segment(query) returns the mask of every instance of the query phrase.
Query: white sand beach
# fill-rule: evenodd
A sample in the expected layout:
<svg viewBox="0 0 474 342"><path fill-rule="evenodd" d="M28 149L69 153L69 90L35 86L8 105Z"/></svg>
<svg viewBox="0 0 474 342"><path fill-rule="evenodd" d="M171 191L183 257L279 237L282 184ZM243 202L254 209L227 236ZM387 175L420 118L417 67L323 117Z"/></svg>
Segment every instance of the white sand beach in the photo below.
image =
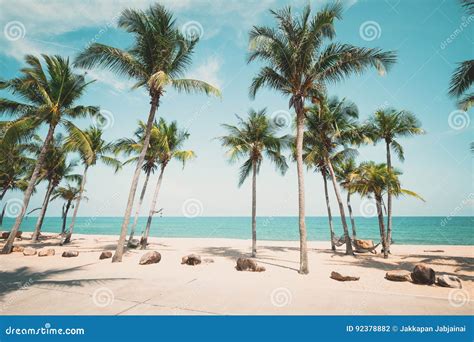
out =
<svg viewBox="0 0 474 342"><path fill-rule="evenodd" d="M365 315L372 314L413 315L468 315L474 313L474 258L472 246L393 245L390 259L385 260L379 255L344 256L343 249L334 254L328 247L329 242L309 242L310 275L298 275L298 242L260 241L257 262L266 268L265 273L240 272L235 269L236 258L249 254L250 242L245 240L202 238L151 238L149 249L159 251L163 259L158 264L138 265L139 258L148 251L132 250L127 252L122 263L111 263L111 259L99 260L100 251L115 249L117 236L75 234L72 244L58 248L58 238L52 234L47 234L47 238L33 246L27 238L14 244L55 249L56 255L46 257L26 256L18 252L0 256L1 274L0 310L2 315L24 315L28 314L51 315L67 314L76 315L102 314L111 315L190 315L214 314L223 315L284 314ZM427 263L439 274L457 275L463 282L463 290L413 284L408 282L394 282L384 279L386 271L396 269L412 270L417 262ZM203 258L212 258L214 262L194 266L180 265L181 257L190 253L197 253ZM360 277L359 281L339 282L330 278L331 271ZM79 250L79 257L67 258L60 256L64 250Z"/></svg>

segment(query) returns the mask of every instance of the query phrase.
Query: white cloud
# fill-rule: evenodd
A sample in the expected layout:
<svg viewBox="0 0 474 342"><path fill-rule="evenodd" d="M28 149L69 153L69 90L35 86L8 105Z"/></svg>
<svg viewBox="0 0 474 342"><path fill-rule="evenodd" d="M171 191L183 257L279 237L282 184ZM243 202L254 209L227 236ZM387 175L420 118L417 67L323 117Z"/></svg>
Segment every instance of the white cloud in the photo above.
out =
<svg viewBox="0 0 474 342"><path fill-rule="evenodd" d="M223 84L219 76L219 74L222 64L222 59L216 56L211 56L203 63L199 65L187 75L187 77L200 80L205 81L216 87L221 88Z"/></svg>
<svg viewBox="0 0 474 342"><path fill-rule="evenodd" d="M96 82L102 83L107 85L111 87L116 91L120 93L125 91L129 91L134 84L134 80L126 80L119 78L112 72L107 70L94 69L87 71L87 75L92 79L96 80Z"/></svg>

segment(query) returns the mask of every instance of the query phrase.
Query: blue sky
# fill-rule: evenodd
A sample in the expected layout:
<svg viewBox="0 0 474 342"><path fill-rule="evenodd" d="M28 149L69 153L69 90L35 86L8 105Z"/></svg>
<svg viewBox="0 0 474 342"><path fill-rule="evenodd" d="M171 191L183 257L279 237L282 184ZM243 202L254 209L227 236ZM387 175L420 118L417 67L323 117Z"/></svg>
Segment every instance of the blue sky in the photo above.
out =
<svg viewBox="0 0 474 342"><path fill-rule="evenodd" d="M352 0L343 2L345 7L344 18L336 24L336 41L397 51L400 60L384 78L373 71L329 87L330 94L348 98L358 104L362 121L378 107L393 107L412 111L419 117L427 134L423 136L400 140L405 149L405 163L395 160L394 165L403 170L402 182L404 187L418 192L426 199L426 203L410 198L401 198L394 203L394 215L473 215L473 161L468 145L473 139L472 113L457 112L454 100L447 95L449 80L457 62L473 58L474 18L467 15L457 1L415 0ZM270 115L289 116L288 99L275 92L262 91L254 101L248 98L248 87L259 66L246 64L248 40L247 34L252 25L273 23L268 8L278 9L289 3L299 11L306 1L205 1L176 0L161 2L175 13L180 27L187 32L197 30L202 36L187 76L205 80L222 88L223 99L210 99L203 96L168 93L163 99L157 115L176 121L192 135L185 146L195 151L198 157L183 169L176 161L166 171L159 201L167 216L182 216L184 203L196 202L204 216L250 215L251 203L250 183L237 187L238 165L228 165L223 150L214 138L223 134L220 123L235 123L234 114L245 115L250 107L258 109L265 107ZM73 57L88 44L94 41L124 48L131 42L128 34L116 29L115 22L121 10L127 7L146 8L152 1L85 1L75 2L42 0L38 1L1 1L0 24L4 32L0 36L0 78L14 77L23 63L24 54L47 53ZM149 109L149 100L142 90L129 90L132 82L102 70L90 70L87 77L97 79L80 102L90 105L99 105L111 118L106 128L105 137L111 140L131 135L139 119L145 119ZM90 171L87 188L88 201L81 208L79 216L119 216L123 214L133 170L130 166L115 175L111 169L99 165ZM297 188L296 165L292 164L288 173L283 178L274 171L272 165L264 164L258 179L258 215L297 216ZM307 215L326 215L321 176L310 171L306 176ZM385 161L384 145L361 147L358 160ZM356 196L353 201L355 214L359 215L366 204ZM31 201L31 208L39 206L42 200L43 186ZM53 202L48 213L59 217L61 204ZM311 1L313 10L317 10L326 1ZM84 128L91 124L91 120L83 120L77 124ZM8 193L7 198L20 198L22 193ZM144 206L147 211L151 192L150 188Z"/></svg>

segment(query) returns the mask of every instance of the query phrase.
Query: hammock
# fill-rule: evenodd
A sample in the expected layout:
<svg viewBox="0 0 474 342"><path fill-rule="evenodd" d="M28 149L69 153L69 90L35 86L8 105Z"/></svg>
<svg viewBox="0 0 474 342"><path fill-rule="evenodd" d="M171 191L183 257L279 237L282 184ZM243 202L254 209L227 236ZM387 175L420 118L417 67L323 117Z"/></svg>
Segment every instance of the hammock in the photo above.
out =
<svg viewBox="0 0 474 342"><path fill-rule="evenodd" d="M342 236L338 238L332 237L332 243L337 247L339 247L345 244L345 238L343 234Z"/></svg>

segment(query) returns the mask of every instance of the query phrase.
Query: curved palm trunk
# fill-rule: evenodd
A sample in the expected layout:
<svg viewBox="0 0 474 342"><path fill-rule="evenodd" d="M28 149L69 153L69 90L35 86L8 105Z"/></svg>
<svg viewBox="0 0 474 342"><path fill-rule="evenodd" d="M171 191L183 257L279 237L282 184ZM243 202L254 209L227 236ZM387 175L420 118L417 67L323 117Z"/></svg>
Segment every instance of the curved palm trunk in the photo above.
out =
<svg viewBox="0 0 474 342"><path fill-rule="evenodd" d="M53 182L49 181L47 189L43 203L38 217L34 232L33 231L32 237L32 241L35 242L39 239L40 232L44 219L48 206L50 199L54 186Z"/></svg>
<svg viewBox="0 0 474 342"><path fill-rule="evenodd" d="M64 234L66 229L67 218L68 212L70 208L72 201L68 201L63 209L63 214L62 216L63 220L62 225L61 234Z"/></svg>
<svg viewBox="0 0 474 342"><path fill-rule="evenodd" d="M345 213L341 196L340 194L339 185L336 178L330 158L326 158L326 163L328 167L332 181L339 207L340 214L344 232L346 248L346 255L353 255L353 252L351 240L348 229Z"/></svg>
<svg viewBox="0 0 474 342"><path fill-rule="evenodd" d="M27 188L24 193L23 204L20 212L15 221L14 225L11 230L8 238L1 252L3 254L7 254L11 252L13 245L14 240L17 233L19 229L26 212L30 200L39 175L40 170L43 165L47 150L48 147L53 138L56 125L50 125L48 131L47 135L44 142L39 155L34 169L31 177L28 184Z"/></svg>
<svg viewBox="0 0 474 342"><path fill-rule="evenodd" d="M392 195L390 187L389 187L387 191L387 230L386 247L384 247L384 254L385 252L385 248L387 249L387 253L390 253L390 246L392 239ZM391 162L390 143L389 141L386 141L387 161L387 168L390 173L392 170Z"/></svg>
<svg viewBox="0 0 474 342"><path fill-rule="evenodd" d="M256 167L256 163L254 160L252 163L253 174L252 179L252 257L256 257L257 251L256 243L257 239L256 226L256 174L257 172Z"/></svg>
<svg viewBox="0 0 474 342"><path fill-rule="evenodd" d="M347 205L350 217L352 230L352 238L354 241L357 237L356 232L356 227L355 220L353 214L352 207L350 201L351 194L350 191L348 191L347 196Z"/></svg>
<svg viewBox="0 0 474 342"><path fill-rule="evenodd" d="M6 210L7 204L6 202L3 207L2 212L0 214L0 228L3 225L3 221Z"/></svg>
<svg viewBox="0 0 474 342"><path fill-rule="evenodd" d="M124 245L127 233L129 223L134 200L135 195L137 188L142 166L144 161L150 140L151 132L155 116L159 101L159 95L155 95L157 96L152 97L150 110L149 114L145 133L145 137L142 150L139 156L133 178L130 190L123 222L121 227L121 231L116 250L114 255L111 262L121 262L123 254L124 249Z"/></svg>
<svg viewBox="0 0 474 342"><path fill-rule="evenodd" d="M146 227L143 233L142 232L142 237L140 242L141 246L141 249L146 249L147 245L147 242L153 216L155 213L156 209L156 205L160 188L161 186L164 170L166 166L162 166L161 169L159 177L157 182L153 196L152 202L147 221Z"/></svg>
<svg viewBox="0 0 474 342"><path fill-rule="evenodd" d="M131 230L131 232L128 240L129 244L133 239L138 220L141 209L141 208L146 191L151 172L147 172L146 175L145 181L143 185L139 200L139 201L135 215L133 224Z"/></svg>
<svg viewBox="0 0 474 342"><path fill-rule="evenodd" d="M336 249L336 247L334 243L334 237L335 239L332 219L332 215L331 211L329 198L326 175L326 171L322 169L322 175L324 183L324 187L326 203L328 215L328 220L330 232L331 244L331 248L334 252Z"/></svg>
<svg viewBox="0 0 474 342"><path fill-rule="evenodd" d="M82 178L78 196L76 203L71 220L71 222L68 230L69 234L68 239L67 237L66 243L70 241L73 231L75 224L76 219L79 208L83 195L87 178L87 171L89 167L87 164L84 169L83 177Z"/></svg>
<svg viewBox="0 0 474 342"><path fill-rule="evenodd" d="M388 258L388 253L386 237L385 232L384 221L382 207L382 199L380 195L375 195L378 217L380 233L381 240L383 248L384 258Z"/></svg>
<svg viewBox="0 0 474 342"><path fill-rule="evenodd" d="M304 119L303 99L301 99L295 103L295 107L297 114L296 150L297 171L298 177L298 195L299 217L300 250L300 265L299 274L309 274L307 247L307 235L305 223L305 199L304 176L304 169L302 153L303 149Z"/></svg>

